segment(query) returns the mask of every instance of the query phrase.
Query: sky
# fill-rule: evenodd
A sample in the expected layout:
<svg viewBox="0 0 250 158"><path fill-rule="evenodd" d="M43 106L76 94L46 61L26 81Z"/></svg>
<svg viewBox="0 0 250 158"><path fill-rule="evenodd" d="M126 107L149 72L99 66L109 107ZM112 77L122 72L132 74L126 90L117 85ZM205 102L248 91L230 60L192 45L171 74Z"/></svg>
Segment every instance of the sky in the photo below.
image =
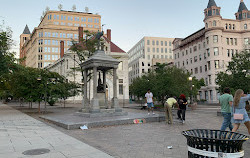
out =
<svg viewBox="0 0 250 158"><path fill-rule="evenodd" d="M76 4L76 11L84 11L86 6L89 8L89 12L93 13L97 13L102 16L102 24L106 24L103 30L112 29L112 41L127 52L141 39L145 36L177 38L183 38L191 34L204 27L203 18L204 20L204 10L207 6L209 0L0 0L0 21L4 21L4 26L9 26L13 32L13 38L15 45L12 49L19 54L19 36L23 31L26 23L32 33L34 27L37 27L40 22L40 18L47 5L52 10L58 10L58 5L63 4L63 10L71 10L72 6ZM224 19L235 19L235 14L237 11L241 0L215 0L217 6L221 7L221 14ZM250 6L250 0L244 0L247 7Z"/></svg>

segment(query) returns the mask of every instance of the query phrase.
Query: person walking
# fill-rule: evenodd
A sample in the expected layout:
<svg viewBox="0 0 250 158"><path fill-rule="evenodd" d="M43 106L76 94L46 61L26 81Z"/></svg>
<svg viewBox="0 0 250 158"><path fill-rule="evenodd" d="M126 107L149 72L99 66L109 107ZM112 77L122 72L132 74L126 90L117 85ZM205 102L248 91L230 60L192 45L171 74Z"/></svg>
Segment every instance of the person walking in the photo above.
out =
<svg viewBox="0 0 250 158"><path fill-rule="evenodd" d="M231 122L231 108L233 101L233 97L234 96L230 95L230 90L227 86L225 89L224 87L224 94L219 97L219 101L221 108L221 113L224 118L221 128L221 131L225 131L227 128L228 126L231 132L233 128L233 126Z"/></svg>
<svg viewBox="0 0 250 158"><path fill-rule="evenodd" d="M165 109L165 113L166 123L171 124L173 124L173 122L172 109L173 105L177 105L178 106L177 100L175 98L171 97L170 98L169 97L165 103L164 107Z"/></svg>
<svg viewBox="0 0 250 158"><path fill-rule="evenodd" d="M235 94L234 99L232 107L232 114L231 119L233 124L234 122L234 127L232 131L232 132L236 132L238 129L241 123L244 123L248 130L249 135L250 133L250 120L247 112L245 108L246 104L246 101L250 101L250 94L246 95L243 90L239 89L235 92ZM237 116L234 115L236 114Z"/></svg>
<svg viewBox="0 0 250 158"><path fill-rule="evenodd" d="M181 123L185 123L185 115L187 102L186 98L184 94L181 94L179 98L178 99L178 103L179 107L177 112L178 118L179 119L183 122Z"/></svg>
<svg viewBox="0 0 250 158"><path fill-rule="evenodd" d="M153 99L153 95L151 91L150 93L150 89L148 89L146 95L145 93L145 98L148 108L148 115L150 115L150 110L151 110L153 115L155 115L154 111L153 110L154 106L153 102L154 104Z"/></svg>

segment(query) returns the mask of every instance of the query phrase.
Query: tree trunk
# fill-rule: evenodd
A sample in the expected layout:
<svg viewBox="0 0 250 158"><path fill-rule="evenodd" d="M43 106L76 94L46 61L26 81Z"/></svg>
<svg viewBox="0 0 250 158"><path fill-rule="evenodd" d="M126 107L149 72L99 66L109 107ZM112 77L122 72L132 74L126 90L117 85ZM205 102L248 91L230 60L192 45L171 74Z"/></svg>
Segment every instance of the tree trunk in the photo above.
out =
<svg viewBox="0 0 250 158"><path fill-rule="evenodd" d="M40 115L40 100L38 103L38 112Z"/></svg>

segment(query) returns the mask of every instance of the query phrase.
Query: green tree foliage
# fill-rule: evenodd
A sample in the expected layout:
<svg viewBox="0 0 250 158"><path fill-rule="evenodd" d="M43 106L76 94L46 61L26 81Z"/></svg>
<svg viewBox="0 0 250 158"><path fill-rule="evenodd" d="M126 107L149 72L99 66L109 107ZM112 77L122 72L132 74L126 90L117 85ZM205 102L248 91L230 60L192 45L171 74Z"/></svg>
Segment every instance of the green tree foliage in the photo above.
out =
<svg viewBox="0 0 250 158"><path fill-rule="evenodd" d="M204 79L198 80L194 77L191 84L191 82L187 80L190 75L189 73L182 69L179 69L173 66L167 66L167 64L161 64L157 63L156 66L155 70L150 73L146 74L141 77L136 78L130 86L130 90L131 94L136 96L139 97L143 97L143 99L146 92L150 88L156 98L163 103L166 98L166 96L177 96L177 97L181 94L186 94L184 95L189 96L191 91L191 86L194 85L192 89L192 94L196 95L197 94L199 89L204 85Z"/></svg>
<svg viewBox="0 0 250 158"><path fill-rule="evenodd" d="M230 61L228 66L226 72L221 72L217 74L217 77L216 82L219 86L219 90L222 94L225 87L230 87L231 90L233 94L238 89L243 89L245 93L249 93L250 91L250 75L249 77L250 69L250 52L245 51L238 54L236 54L233 56L231 61Z"/></svg>

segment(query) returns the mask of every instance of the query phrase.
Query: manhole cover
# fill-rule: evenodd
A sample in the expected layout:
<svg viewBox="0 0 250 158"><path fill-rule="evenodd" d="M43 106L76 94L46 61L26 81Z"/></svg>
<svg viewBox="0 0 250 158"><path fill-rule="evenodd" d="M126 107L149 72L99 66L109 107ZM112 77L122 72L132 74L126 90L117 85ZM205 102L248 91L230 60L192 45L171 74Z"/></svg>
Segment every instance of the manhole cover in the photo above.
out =
<svg viewBox="0 0 250 158"><path fill-rule="evenodd" d="M34 149L25 151L21 154L28 155L39 155L47 153L51 152L49 151L51 150L42 148L40 149Z"/></svg>

